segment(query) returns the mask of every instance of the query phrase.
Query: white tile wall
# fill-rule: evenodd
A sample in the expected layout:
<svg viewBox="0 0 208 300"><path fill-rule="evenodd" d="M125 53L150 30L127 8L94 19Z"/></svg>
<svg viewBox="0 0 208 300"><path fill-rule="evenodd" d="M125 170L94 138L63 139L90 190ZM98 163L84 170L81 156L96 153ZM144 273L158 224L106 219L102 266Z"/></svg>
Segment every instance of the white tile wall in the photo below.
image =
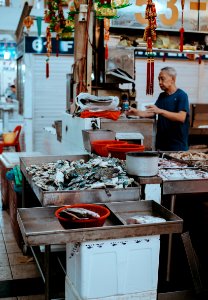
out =
<svg viewBox="0 0 208 300"><path fill-rule="evenodd" d="M154 95L146 95L146 59L142 58L138 58L135 63L136 71L136 85L138 108L147 103L154 103L158 96L161 91L158 84L158 79L157 79L160 69L167 66L170 66L175 68L177 72L177 86L182 89L188 94L190 103L208 103L207 82L208 84L208 62L203 59L200 65L197 60L191 61L193 60L167 59L164 63L162 59L155 59L155 88Z"/></svg>
<svg viewBox="0 0 208 300"><path fill-rule="evenodd" d="M50 74L49 78L46 78L45 71L46 55L41 55L25 54L24 56L26 67L25 83L24 106L24 119L28 126L25 127L26 131L25 137L26 139L27 151L39 151L43 152L44 148L43 146L44 138L43 133L45 127L50 126L55 122L53 121L60 119L61 114L66 110L66 74L71 72L71 67L73 63L73 56L61 56L59 57L51 56L49 64Z"/></svg>

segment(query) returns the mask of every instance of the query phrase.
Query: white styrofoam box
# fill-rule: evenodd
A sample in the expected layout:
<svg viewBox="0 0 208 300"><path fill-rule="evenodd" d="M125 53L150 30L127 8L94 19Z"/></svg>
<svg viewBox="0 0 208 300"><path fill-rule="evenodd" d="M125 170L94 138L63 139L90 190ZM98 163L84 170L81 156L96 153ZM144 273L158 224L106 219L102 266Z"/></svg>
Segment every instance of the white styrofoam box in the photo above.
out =
<svg viewBox="0 0 208 300"><path fill-rule="evenodd" d="M92 298L89 299L93 300L156 300L157 298L157 290L153 290L153 291L142 292L138 293L123 295L119 295L106 297ZM73 284L68 276L66 276L65 279L65 300L84 300L78 293Z"/></svg>
<svg viewBox="0 0 208 300"><path fill-rule="evenodd" d="M160 184L146 184L145 187L145 200L153 200L158 203L161 204L161 188Z"/></svg>
<svg viewBox="0 0 208 300"><path fill-rule="evenodd" d="M142 145L143 143L144 137L142 133L138 132L117 132L116 135L116 139L123 140L123 139L132 140L140 140Z"/></svg>
<svg viewBox="0 0 208 300"><path fill-rule="evenodd" d="M82 299L90 299L120 295L124 295L156 290L157 288L159 258L160 242L159 235L155 236L147 236L122 239L108 240L103 240L80 243L69 243L66 247L66 257L67 263L66 270L66 274L70 279Z"/></svg>

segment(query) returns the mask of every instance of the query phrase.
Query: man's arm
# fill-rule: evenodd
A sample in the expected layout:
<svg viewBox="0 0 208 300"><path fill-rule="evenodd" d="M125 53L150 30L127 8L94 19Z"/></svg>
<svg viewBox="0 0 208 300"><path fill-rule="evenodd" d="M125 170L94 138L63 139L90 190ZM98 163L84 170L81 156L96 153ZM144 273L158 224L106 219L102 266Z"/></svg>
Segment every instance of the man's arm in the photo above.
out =
<svg viewBox="0 0 208 300"><path fill-rule="evenodd" d="M155 113L153 112L147 111L149 110L143 111L142 111L132 107L130 107L130 109L125 113L128 115L132 115L145 118L151 117L155 116Z"/></svg>
<svg viewBox="0 0 208 300"><path fill-rule="evenodd" d="M184 123L186 118L187 112L183 111L176 112L172 112L162 109L161 109L154 105L149 105L151 106L148 106L146 111L144 112L154 113L160 115L161 115L166 118L172 121L174 121Z"/></svg>

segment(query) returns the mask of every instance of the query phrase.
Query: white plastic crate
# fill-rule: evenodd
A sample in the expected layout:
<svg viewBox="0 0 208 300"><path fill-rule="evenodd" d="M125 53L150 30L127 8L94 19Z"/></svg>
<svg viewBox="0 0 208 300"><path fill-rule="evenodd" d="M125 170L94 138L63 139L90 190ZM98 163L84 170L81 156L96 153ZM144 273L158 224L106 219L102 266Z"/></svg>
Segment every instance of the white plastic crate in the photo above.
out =
<svg viewBox="0 0 208 300"><path fill-rule="evenodd" d="M107 240L103 240L80 243L71 243L66 245L67 265L66 269L67 275L81 299L103 299L114 296L127 297L127 295L147 292L149 293L157 289L159 258L160 242L159 235L151 236L136 237L124 239ZM117 299L131 299L129 298L114 298ZM156 298L147 298L148 300L157 299Z"/></svg>
<svg viewBox="0 0 208 300"><path fill-rule="evenodd" d="M91 300L156 300L157 298L157 290L153 290L155 291L151 291L138 293L123 295L111 296L107 297L91 298ZM71 282L68 276L66 276L65 283L65 300L83 300L85 299L80 297L82 296L80 296Z"/></svg>

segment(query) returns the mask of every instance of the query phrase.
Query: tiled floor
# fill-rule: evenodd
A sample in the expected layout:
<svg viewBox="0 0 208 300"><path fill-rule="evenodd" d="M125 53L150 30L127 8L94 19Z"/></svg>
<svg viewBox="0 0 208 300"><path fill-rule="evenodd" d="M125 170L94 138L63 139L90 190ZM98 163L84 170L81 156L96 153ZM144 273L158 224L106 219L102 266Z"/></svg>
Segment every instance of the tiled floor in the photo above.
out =
<svg viewBox="0 0 208 300"><path fill-rule="evenodd" d="M34 279L40 279L40 275L35 262L32 256L27 256L23 254L21 250L18 246L15 239L10 223L10 218L8 213L6 210L2 210L2 205L0 199L0 299L11 300L40 300L44 299L44 295L27 295L27 292L24 292L24 285L27 286L28 291L28 284L34 284ZM19 291L17 294L15 294L15 291Z"/></svg>

